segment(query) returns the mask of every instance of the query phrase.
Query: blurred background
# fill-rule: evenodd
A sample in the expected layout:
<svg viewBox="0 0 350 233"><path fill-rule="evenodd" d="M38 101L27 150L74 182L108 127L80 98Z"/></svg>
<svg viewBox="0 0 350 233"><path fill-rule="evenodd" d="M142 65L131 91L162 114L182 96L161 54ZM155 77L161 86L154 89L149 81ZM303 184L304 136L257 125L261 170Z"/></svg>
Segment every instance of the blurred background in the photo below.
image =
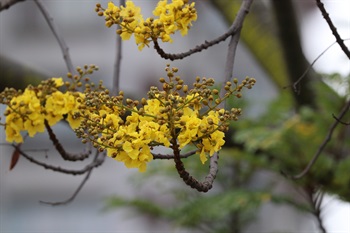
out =
<svg viewBox="0 0 350 233"><path fill-rule="evenodd" d="M319 222L308 206L309 200L305 196L305 186L310 187L310 183L302 182L296 186L279 175L279 170L283 169L277 162L268 160L259 161L277 150L289 154L287 145L260 146L265 139L250 141L251 135L259 135L274 141L283 140L274 134L277 128L290 138L292 134L276 124L286 119L277 114L267 115L269 103L275 103L278 112L291 105L290 89L286 88L290 83L280 50L273 1L256 0L243 30L235 61L234 76L241 80L247 76L257 78L257 84L253 89L244 93L244 100L236 103L244 108L242 120L234 123L238 133L232 136L233 144L248 140L240 150L229 143L227 148L222 151L218 180L213 189L206 194L199 194L183 184L176 172L172 161L153 161L146 173L140 173L136 170L128 169L122 164L108 158L101 167L94 169L89 180L75 200L68 205L54 207L40 204L39 201L60 201L70 197L84 177L60 174L43 169L21 158L13 171L8 170L13 147L5 145L5 134L1 129L0 210L0 232L206 232L320 232ZM36 78L65 77L67 70L61 51L43 16L33 1L23 1L0 13L0 30L1 80L2 85L9 80L25 83ZM101 70L90 76L96 80L102 79L107 87L112 87L113 67L116 55L116 34L114 29L105 27L103 18L99 18L94 10L96 1L84 0L48 0L43 2L53 18L61 35L67 43L74 65L97 64ZM133 98L145 97L151 85L158 85L159 77L165 76L164 67L169 62L160 58L152 48L146 48L140 52L132 39L123 42L120 89ZM233 3L230 14L225 13L219 1L196 1L198 19L186 37L174 36L174 43L162 45L167 52L184 52L203 41L216 38L227 30L230 19L238 9ZM309 64L335 40L313 0L293 0L292 2L296 12L298 29L303 52ZM179 68L179 75L191 84L196 76L212 77L219 82L223 80L227 45L227 41L182 60L169 63ZM350 209L348 192L335 188L333 180L329 181L323 176L332 176L326 172L318 181L327 188L322 201L322 223L327 232L350 233ZM350 63L336 44L317 61L313 68L318 73L324 74L322 80L331 86L333 95L342 98L348 94L347 78L350 73ZM85 166L86 162L71 163L60 160L45 132L27 140L23 148L36 158L51 164L77 169ZM325 6L343 39L350 38L350 3L346 0L324 0ZM57 137L68 150L78 153L83 148L80 142L65 124L54 126ZM158 1L152 0L143 1L135 0L135 4L140 6L145 17L149 16ZM187 165L201 178L208 167L199 165L198 158L191 158ZM262 124L261 119L273 124L265 137L260 131L252 132L244 129ZM316 128L325 122L314 119L310 112L308 124ZM328 160L321 163L332 172L339 164ZM304 145L310 145L310 157L318 144L316 139L314 148L304 137ZM342 154L346 163L349 159L348 146ZM332 174L344 178L348 183L348 173ZM292 118L295 110L286 109L285 113ZM262 148L265 152L259 157L252 157ZM155 208L157 212L143 206L144 202ZM299 168L292 172L297 173L305 166L303 162ZM105 7L109 1L100 1ZM267 165L277 166L267 170ZM329 124L325 124L323 132L327 129ZM1 113L6 109L1 105ZM213 202L211 206L205 206L209 202ZM226 203L237 203L231 206ZM320 177L315 173L315 179Z"/></svg>

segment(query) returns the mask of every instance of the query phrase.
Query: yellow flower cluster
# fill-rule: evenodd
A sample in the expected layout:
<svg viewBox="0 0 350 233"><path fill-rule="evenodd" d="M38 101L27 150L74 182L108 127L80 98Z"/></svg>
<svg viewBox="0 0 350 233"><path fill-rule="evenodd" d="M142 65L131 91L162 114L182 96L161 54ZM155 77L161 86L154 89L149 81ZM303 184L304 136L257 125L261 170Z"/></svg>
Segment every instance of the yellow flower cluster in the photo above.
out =
<svg viewBox="0 0 350 233"><path fill-rule="evenodd" d="M84 95L81 93L77 93L68 91L63 93L57 89L64 84L62 78L53 78L46 81L37 87L28 86L23 93L19 92L9 100L5 112L6 120L5 124L6 140L9 142L23 143L23 138L20 131L27 131L30 137L34 137L37 132L44 132L45 128L45 120L51 126L55 124L62 119L66 114L67 120L72 128L77 128L80 124L80 119L75 117L75 113L79 111L80 102L84 99Z"/></svg>
<svg viewBox="0 0 350 233"><path fill-rule="evenodd" d="M240 109L233 108L229 111L217 108L221 102L235 92L239 93L243 86L253 86L256 80L250 79L245 80L246 84L236 85L235 90L227 84L225 97L221 99L218 96L218 90L208 88L214 85L213 79L197 78L192 89L188 91L188 86L183 84L184 82L179 76L173 77L177 69L167 67L169 82L163 78L159 79L163 86L163 91L151 86L148 99L144 98L140 101L128 99L124 100L124 96L122 92L117 96L110 96L108 90L93 90L89 88L85 91L86 105L82 115L83 121L79 128L75 130L78 137L82 138L84 143L91 141L93 146L107 151L107 155L118 161L124 162L127 168L137 168L142 172L146 170L147 163L153 160L152 149L157 146L162 146L174 149L175 145L181 150L188 145L192 145L196 147L202 163L206 163L207 157L219 151L224 144L224 133L228 128L228 121L237 119L240 114Z"/></svg>
<svg viewBox="0 0 350 233"><path fill-rule="evenodd" d="M144 46L148 46L152 40L160 39L164 42L172 42L171 35L178 31L184 36L188 33L188 29L192 26L192 21L196 21L197 15L194 2L190 4L186 3L188 1L178 0L172 0L170 4L165 0L160 0L153 12L154 17L144 19L138 6L137 8L132 1L127 1L125 6L116 6L111 2L108 3L108 9L103 9L100 4L96 4L96 10L100 16L105 16L106 26L110 27L114 24L120 25L120 29L117 32L123 40L128 40L133 33L139 50L143 50Z"/></svg>
<svg viewBox="0 0 350 233"><path fill-rule="evenodd" d="M205 116L201 116L198 110L194 110L191 104L197 99L191 95L183 97L176 97L169 95L169 100L167 101L164 95L159 95L154 99L145 100L144 108L131 107L131 115L127 116L125 123L119 115L121 111L114 105L111 109L103 105L103 110L99 110L97 114L89 114L90 123L89 121L91 135L88 140L95 141L95 145L107 150L107 155L114 158L118 161L124 162L127 168L137 168L142 172L146 170L146 164L153 159L151 148L159 146L171 147L171 138L177 137L180 149L189 144L195 145L199 149L201 162L204 163L207 159L207 154L211 155L215 152L219 151L224 143L224 133L218 130L220 125L219 118L219 113L215 111L211 111ZM185 103L182 98L189 99ZM83 132L83 127L79 132ZM172 135L172 131L177 133ZM96 133L100 136L95 137Z"/></svg>
<svg viewBox="0 0 350 233"><path fill-rule="evenodd" d="M102 151L106 150L108 156L122 162L129 168L137 168L142 172L146 170L147 163L153 159L152 149L157 146L162 146L173 149L174 155L180 156L180 151L189 144L195 147L202 163L205 163L208 157L219 151L224 144L224 133L228 128L229 120L236 120L241 113L240 109L233 108L229 111L218 107L224 100L233 95L240 98L242 87L251 88L255 83L255 79L247 78L240 85L236 79L233 83L227 82L224 87L225 93L223 97L219 97L219 91L212 88L215 80L197 77L192 89L190 89L179 76L175 76L177 68L166 67L168 82L163 77L159 80L163 88L151 87L147 99L143 98L141 101L125 99L122 91L116 96L111 96L108 90L102 84L96 85L85 78L85 92L78 92L78 88L83 86L81 79L86 74L90 74L98 68L92 65L91 67L77 68L79 75L67 75L73 81L64 83L62 78L52 78L35 87L29 86L23 92L12 89L7 89L0 94L0 103L8 105L5 114L6 118L5 127L7 142L23 143L22 131L27 132L30 137L44 131L46 127L54 125L65 117L83 143L91 142L93 146ZM67 88L63 93L60 89L64 86Z"/></svg>

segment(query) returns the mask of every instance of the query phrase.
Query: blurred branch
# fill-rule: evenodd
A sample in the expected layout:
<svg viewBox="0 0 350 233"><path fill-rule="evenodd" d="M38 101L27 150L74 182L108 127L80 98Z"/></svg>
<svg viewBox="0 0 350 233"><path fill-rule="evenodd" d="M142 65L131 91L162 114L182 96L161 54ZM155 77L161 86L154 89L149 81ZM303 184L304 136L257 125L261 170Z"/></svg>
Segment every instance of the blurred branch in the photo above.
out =
<svg viewBox="0 0 350 233"><path fill-rule="evenodd" d="M297 175L291 176L291 178L295 179L299 179L306 175L317 160L320 155L323 151L328 143L331 139L334 131L336 127L340 122L341 124L341 120L350 108L350 99L344 106L338 116L334 118L336 119L330 127L326 136L323 142L321 143L313 157L306 167L301 173Z"/></svg>
<svg viewBox="0 0 350 233"><path fill-rule="evenodd" d="M50 15L48 11L44 6L40 0L34 0L44 17L47 22L59 45L62 51L64 60L66 64L68 71L73 74L74 72L74 67L70 57L69 50L63 38L64 37L61 37L54 23L53 19Z"/></svg>
<svg viewBox="0 0 350 233"><path fill-rule="evenodd" d="M25 0L0 0L0 13L3 10L9 9L11 6L17 3L24 1Z"/></svg>
<svg viewBox="0 0 350 233"><path fill-rule="evenodd" d="M118 94L120 87L120 72L121 68L122 52L122 40L120 36L118 35L116 35L116 58L115 62L114 67L113 84L112 95L118 95ZM125 0L120 0L120 4L121 6L125 6ZM120 29L120 27L118 24L117 29Z"/></svg>
<svg viewBox="0 0 350 233"><path fill-rule="evenodd" d="M64 201L58 202L52 202L40 201L40 203L45 204L51 205L54 206L67 204L73 201L78 194L89 178L92 171L95 167L92 166L87 170L86 175L76 190L71 197ZM97 149L96 152L94 159L92 163L97 163L99 158L99 152ZM103 161L105 157L105 155L102 155L104 156L100 159Z"/></svg>
<svg viewBox="0 0 350 233"><path fill-rule="evenodd" d="M225 70L225 74L224 81L222 85L221 91L224 92L224 86L227 84L225 83L229 81L232 79L233 73L234 63L235 59L236 51L240 37L240 31L238 32L232 36L228 46L228 51L226 61Z"/></svg>
<svg viewBox="0 0 350 233"><path fill-rule="evenodd" d="M346 56L350 59L350 52L349 50L344 43L344 40L342 39L337 31L337 30L332 21L330 18L328 13L324 7L324 4L320 1L322 0L316 0L317 5L321 12L323 16L330 28L332 32L335 37L337 42L343 51Z"/></svg>
<svg viewBox="0 0 350 233"><path fill-rule="evenodd" d="M261 67L268 75L277 87L281 88L288 83L286 68L283 58L281 45L275 35L274 28L272 21L271 13L262 1L255 1L250 10L249 17L246 18L244 22L244 27L241 32L240 39L252 54ZM230 24L234 21L237 12L240 6L239 1L225 0L210 0L210 4L218 10L218 14L222 16L225 21Z"/></svg>
<svg viewBox="0 0 350 233"><path fill-rule="evenodd" d="M334 119L335 119L340 123L344 125L348 125L346 126L350 125L350 122L345 122L339 119L333 114L332 115Z"/></svg>

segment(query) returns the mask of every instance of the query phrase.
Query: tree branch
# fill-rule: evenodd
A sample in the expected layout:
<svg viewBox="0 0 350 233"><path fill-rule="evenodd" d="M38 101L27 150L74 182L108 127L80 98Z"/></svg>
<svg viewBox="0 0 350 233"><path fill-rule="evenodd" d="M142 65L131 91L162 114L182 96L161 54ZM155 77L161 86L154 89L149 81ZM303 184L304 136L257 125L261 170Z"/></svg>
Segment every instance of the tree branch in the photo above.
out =
<svg viewBox="0 0 350 233"><path fill-rule="evenodd" d="M0 13L3 10L9 9L11 6L17 3L24 1L25 0L0 0Z"/></svg>
<svg viewBox="0 0 350 233"><path fill-rule="evenodd" d="M83 180L82 180L80 184L76 190L72 195L72 196L64 201L56 202L52 202L40 201L40 203L44 204L53 205L51 206L63 205L67 204L73 201L85 184L89 178L92 171L95 167L90 167L87 171L87 173ZM99 155L99 151L97 149L96 152L93 162L93 163L97 163ZM101 160L104 160L105 156L106 155L104 155Z"/></svg>
<svg viewBox="0 0 350 233"><path fill-rule="evenodd" d="M66 44L64 40L60 35L54 23L53 19L50 15L48 11L44 6L40 0L34 0L44 17L47 22L59 45L63 54L63 57L67 67L68 71L73 74L74 72L74 67L71 58L70 59L69 49Z"/></svg>
<svg viewBox="0 0 350 233"><path fill-rule="evenodd" d="M171 160L169 159L174 159L174 155L172 154L167 155L159 154L151 154L153 155L153 159L166 159ZM187 153L181 155L180 153L180 158L187 158L197 153L195 152L198 150L195 150L191 151Z"/></svg>
<svg viewBox="0 0 350 233"><path fill-rule="evenodd" d="M67 153L61 144L58 140L56 136L46 120L45 119L44 123L49 135L49 137L56 149L62 157L65 160L72 161L76 161L80 160L81 161L87 158L88 158L91 153L91 149L84 153L76 154Z"/></svg>
<svg viewBox="0 0 350 233"><path fill-rule="evenodd" d="M120 36L118 35L116 35L116 57L114 67L113 84L112 95L117 96L120 88L120 72L121 68L122 52L122 40ZM120 4L121 6L125 6L125 0L120 0ZM117 29L120 29L120 27L118 24Z"/></svg>
<svg viewBox="0 0 350 233"><path fill-rule="evenodd" d="M349 50L344 43L343 39L342 39L337 31L337 30L332 21L330 18L328 13L324 7L324 4L320 1L322 0L316 0L316 3L323 16L330 28L332 32L335 37L337 42L346 56L350 59L350 52Z"/></svg>
<svg viewBox="0 0 350 233"><path fill-rule="evenodd" d="M249 10L251 4L253 0L244 0L242 3L241 7L233 23L230 27L227 32L213 40L209 41L205 41L202 44L198 45L186 52L175 54L166 53L159 45L158 41L155 39L153 39L154 45L154 47L157 52L162 58L172 60L177 60L182 59L191 55L195 53L201 52L203 50L207 49L212 46L224 41L229 37L234 35L241 30L242 25L245 17Z"/></svg>
<svg viewBox="0 0 350 233"><path fill-rule="evenodd" d="M86 166L85 168L78 170L74 170L66 169L59 167L50 165L39 161L33 158L27 154L16 145L12 144L13 147L18 150L19 153L24 157L31 162L35 164L43 167L46 169L52 170L53 171L62 173L66 174L77 175L81 175L85 173L92 167L97 167L101 165L103 163L104 159L102 161L102 159L91 163Z"/></svg>

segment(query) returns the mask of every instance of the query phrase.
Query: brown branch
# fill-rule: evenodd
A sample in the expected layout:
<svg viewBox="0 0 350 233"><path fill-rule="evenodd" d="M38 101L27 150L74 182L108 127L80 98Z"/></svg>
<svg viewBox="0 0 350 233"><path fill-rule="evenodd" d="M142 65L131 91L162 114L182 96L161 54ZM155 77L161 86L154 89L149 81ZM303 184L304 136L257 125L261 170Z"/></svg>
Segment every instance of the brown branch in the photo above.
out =
<svg viewBox="0 0 350 233"><path fill-rule="evenodd" d="M34 0L44 17L48 24L58 43L61 49L65 63L69 72L72 73L74 72L74 67L69 53L69 49L66 44L63 38L64 37L61 37L54 23L53 19L50 15L48 11L44 6L40 0Z"/></svg>
<svg viewBox="0 0 350 233"><path fill-rule="evenodd" d="M174 159L174 155L172 154L165 155L161 154L151 154L153 155L153 159L166 159L171 160L169 159ZM180 154L180 158L187 158L197 153L195 152L198 150L194 150L187 153L183 154Z"/></svg>
<svg viewBox="0 0 350 233"><path fill-rule="evenodd" d="M346 56L350 59L350 52L349 50L344 43L343 39L342 39L337 31L337 30L332 21L330 18L328 13L324 7L324 4L320 1L322 0L316 0L317 5L327 23L336 39L337 42Z"/></svg>
<svg viewBox="0 0 350 233"><path fill-rule="evenodd" d="M63 205L67 204L73 201L81 190L89 178L91 174L92 170L96 167L91 167L87 170L86 175L76 190L72 195L72 196L67 199L63 201L58 202L54 202L40 201L40 203L44 204L53 205L51 206ZM98 162L99 152L97 149L96 152L93 162L94 163ZM105 154L104 152L103 159L104 161L105 155Z"/></svg>
<svg viewBox="0 0 350 233"><path fill-rule="evenodd" d="M250 6L253 0L244 0L242 3L241 7L233 23L227 32L213 40L209 41L205 41L202 44L198 45L186 52L175 54L166 53L159 45L157 39L153 39L154 45L154 47L157 52L162 58L172 60L177 60L182 59L191 55L195 53L201 52L203 50L207 49L212 46L224 41L229 37L234 35L240 31L245 17L246 15L249 11Z"/></svg>
<svg viewBox="0 0 350 233"><path fill-rule="evenodd" d="M0 13L3 10L9 9L11 6L17 3L24 1L25 0L0 0Z"/></svg>
<svg viewBox="0 0 350 233"><path fill-rule="evenodd" d="M350 99L344 106L340 113L339 114L336 118L336 119L330 127L326 136L323 142L321 143L313 157L306 167L300 174L292 176L289 176L293 179L299 179L306 175L317 160L320 155L323 151L328 143L331 139L334 131L336 127L340 122L340 121L344 116L346 114L350 107Z"/></svg>
<svg viewBox="0 0 350 233"><path fill-rule="evenodd" d="M81 161L87 158L88 158L91 153L91 150L86 151L88 152L77 154L72 154L65 151L65 150L59 141L51 128L46 120L45 119L44 123L49 135L49 137L56 149L64 160L71 161Z"/></svg>
<svg viewBox="0 0 350 233"><path fill-rule="evenodd" d="M53 171L62 173L66 174L77 175L81 175L85 173L92 167L97 167L101 165L104 161L104 158L102 161L102 159L95 162L93 162L89 164L83 168L79 170L75 170L65 169L57 166L53 166L39 161L33 158L24 152L24 151L17 147L17 145L12 144L13 147L18 150L21 155L28 160L33 163L40 166Z"/></svg>
<svg viewBox="0 0 350 233"><path fill-rule="evenodd" d="M209 173L205 178L204 182L201 182L196 179L187 172L182 161L181 162L179 145L177 143L175 135L173 135L172 142L172 146L174 154L174 156L175 166L180 176L187 185L199 191L200 192L206 192L210 190L215 179L217 172L217 159L212 164L212 160L211 159ZM217 156L216 152L212 157ZM211 166L214 165L214 167Z"/></svg>

